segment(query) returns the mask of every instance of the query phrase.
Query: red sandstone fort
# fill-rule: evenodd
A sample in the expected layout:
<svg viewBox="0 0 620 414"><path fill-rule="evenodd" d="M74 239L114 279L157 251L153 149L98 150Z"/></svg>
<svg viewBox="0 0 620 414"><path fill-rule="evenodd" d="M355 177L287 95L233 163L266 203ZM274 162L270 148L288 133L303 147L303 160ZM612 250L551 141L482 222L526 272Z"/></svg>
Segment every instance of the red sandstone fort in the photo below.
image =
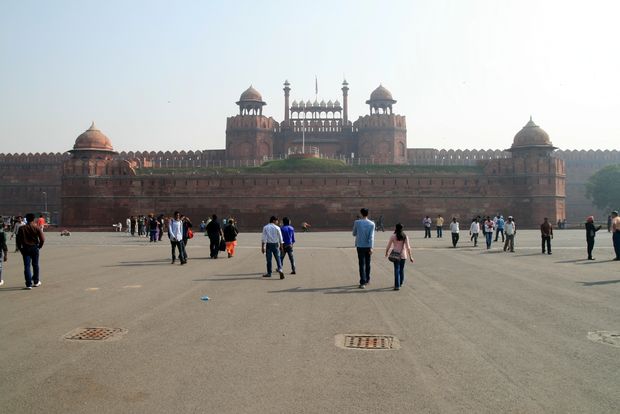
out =
<svg viewBox="0 0 620 414"><path fill-rule="evenodd" d="M585 216L592 214L604 217L585 197L585 183L590 176L605 165L620 163L619 151L562 151L554 147L547 133L530 119L511 142L505 138L506 150L443 150L407 147L406 118L393 112L396 101L388 90L381 85L369 95L369 113L352 122L348 113L348 83L343 81L341 101L290 100L290 83L284 82L284 120L280 122L261 114L266 103L259 92L251 86L238 99L239 114L227 119L225 150L157 152L115 152L109 138L93 124L75 140L73 148L65 153L47 154L0 154L0 214L9 215L49 211L53 222L69 228L105 228L130 216L152 212L169 214L178 209L195 220L214 214L236 217L244 229L258 229L271 214L291 216L296 224L306 220L319 229L349 228L361 206L369 207L373 217L384 216L386 225L401 221L409 227L418 227L425 215L457 216L465 224L473 216L499 213L514 216L520 226L534 227L546 216L553 222L564 218L570 223L582 222ZM337 159L356 167L338 172L288 171L272 172L259 168L264 161L297 157Z"/></svg>

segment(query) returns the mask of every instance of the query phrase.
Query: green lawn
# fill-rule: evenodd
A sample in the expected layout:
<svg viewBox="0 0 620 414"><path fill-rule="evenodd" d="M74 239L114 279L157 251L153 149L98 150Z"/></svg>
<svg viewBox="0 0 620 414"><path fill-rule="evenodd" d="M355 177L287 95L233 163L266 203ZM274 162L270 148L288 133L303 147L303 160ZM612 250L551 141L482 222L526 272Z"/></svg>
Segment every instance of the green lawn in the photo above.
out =
<svg viewBox="0 0 620 414"><path fill-rule="evenodd" d="M341 161L327 159L311 158L309 159L291 159L268 161L257 167L216 167L200 168L196 167L180 168L145 168L136 170L138 175L222 175L245 174L307 173L326 174L338 173L347 174L452 174L470 174L481 173L484 169L480 166L425 166L403 165L354 165L350 166Z"/></svg>

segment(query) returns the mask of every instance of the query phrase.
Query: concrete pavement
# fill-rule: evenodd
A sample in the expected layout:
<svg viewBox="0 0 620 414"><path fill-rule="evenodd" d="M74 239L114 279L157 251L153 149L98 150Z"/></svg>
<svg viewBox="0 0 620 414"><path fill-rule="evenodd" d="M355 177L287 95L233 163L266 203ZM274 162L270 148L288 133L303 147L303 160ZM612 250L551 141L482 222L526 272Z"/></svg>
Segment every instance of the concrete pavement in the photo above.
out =
<svg viewBox="0 0 620 414"><path fill-rule="evenodd" d="M603 230L598 233L593 261L586 261L584 230L557 231L551 256L540 254L540 239L536 231L519 231L515 253L503 253L498 243L490 250L472 247L464 231L458 248L452 250L449 236L424 240L420 231L411 232L415 263L406 263L404 289L393 292L392 264L382 257L390 232L378 233L370 287L358 290L357 259L350 233L298 233L295 251L298 275L290 275L290 265L285 261L285 280L260 278L265 269L259 235L241 233L236 257L208 260L208 238L198 235L190 241L188 265L170 264L169 242L155 243L117 233L74 233L69 239L50 232L41 256L43 286L24 292L21 256L10 253L0 293L0 411L4 413L380 413L618 413L620 405L620 348L591 341L586 336L593 331L620 331L620 263L612 261L611 236ZM399 338L399 350L355 350L336 347L335 336L350 333L389 334ZM114 341L69 341L63 337L77 327L122 327L128 332Z"/></svg>

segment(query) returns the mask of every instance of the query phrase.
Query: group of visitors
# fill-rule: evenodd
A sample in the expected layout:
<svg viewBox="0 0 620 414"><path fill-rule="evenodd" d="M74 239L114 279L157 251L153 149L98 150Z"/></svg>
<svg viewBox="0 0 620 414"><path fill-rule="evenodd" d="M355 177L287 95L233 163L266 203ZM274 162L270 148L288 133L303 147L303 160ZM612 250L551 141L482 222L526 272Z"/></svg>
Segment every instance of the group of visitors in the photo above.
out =
<svg viewBox="0 0 620 414"><path fill-rule="evenodd" d="M478 216L473 218L469 227L469 235L474 247L477 247L480 234L481 232L484 236L487 250L491 248L493 241L497 242L501 234L504 251L514 252L514 240L516 233L516 224L513 217L509 216L506 221L501 214L493 218L489 216L484 217ZM460 236L460 224L455 216L450 223L450 229L452 240L452 246L456 249Z"/></svg>
<svg viewBox="0 0 620 414"><path fill-rule="evenodd" d="M374 243L375 223L368 218L370 212L366 207L360 210L361 217L354 222L352 235L355 237L355 246L357 251L359 275L359 289L365 289L370 284L371 274L371 258L373 251ZM394 232L391 236L386 247L385 254L393 263L394 269L394 290L400 290L404 282L405 277L404 272L404 268L407 258L413 263L413 258L408 237L403 231L404 226L400 223L396 223Z"/></svg>
<svg viewBox="0 0 620 414"><path fill-rule="evenodd" d="M39 252L46 241L43 231L45 220L40 224L34 214L30 213L24 217L18 216L11 220L12 230L11 238L16 237L16 251L20 251L23 258L26 289L41 286L39 262ZM277 216L271 216L268 224L263 227L261 238L261 252L266 255L267 272L262 276L267 278L272 276L274 258L276 263L276 272L284 280L283 264L284 258L288 256L292 269L291 274L297 274L293 249L295 242L295 231L288 217L284 217L281 223ZM161 240L163 225L167 220L168 236L171 244L172 264L176 263L177 255L181 265L187 263L188 258L186 248L189 239L193 237L191 220L176 210L172 218L167 219L162 215L156 218L153 214L149 214L145 222L152 242ZM371 282L371 259L374 245L375 223L369 219L369 210L363 207L352 228L358 258L359 280L359 288L363 289ZM516 233L516 223L511 215L505 221L500 214L493 218L487 215L484 219L479 216L473 219L469 229L470 239L476 247L479 233L484 232L487 249L491 247L492 241L499 241L500 234L504 243L503 250L514 252L514 240ZM234 219L228 218L223 229L214 213L205 225L206 234L210 240L210 258L217 258L219 251L226 251L229 258L234 257L239 232ZM404 268L407 260L413 262L410 242L401 223L397 223L386 247L385 254L394 264L394 289L399 290L405 281ZM612 234L613 245L615 256L613 261L620 261L620 218L617 211L613 211L608 220L608 229ZM549 219L545 217L540 227L542 253L551 255L551 241L553 237L553 227ZM594 225L594 216L588 216L585 224L588 260L595 260L592 255L596 233L603 227ZM4 263L8 261L8 250L6 232L6 225L0 227L0 286L4 284L2 276ZM455 216L450 223L453 247L457 245L460 231L458 221ZM439 215L436 221L438 237L442 237L440 231L444 221ZM428 215L424 220L425 230L425 238L429 237L427 230ZM7 222L1 217L3 223Z"/></svg>
<svg viewBox="0 0 620 414"><path fill-rule="evenodd" d="M295 231L290 222L288 217L282 218L282 227L279 226L280 222L277 216L271 216L268 224L263 227L261 238L261 253L266 255L266 262L267 272L262 276L269 279L272 275L272 261L274 258L277 266L277 272L282 280L285 278L283 270L283 260L288 255L292 270L290 274L296 274L296 270L295 261L293 253L293 246L295 242Z"/></svg>
<svg viewBox="0 0 620 414"><path fill-rule="evenodd" d="M167 228L166 224L172 219L162 214L155 216L154 212L146 215L130 216L125 221L125 233L132 236L149 237L150 242L156 242L162 240L164 230ZM123 227L122 222L117 223L112 225L117 232L121 232Z"/></svg>

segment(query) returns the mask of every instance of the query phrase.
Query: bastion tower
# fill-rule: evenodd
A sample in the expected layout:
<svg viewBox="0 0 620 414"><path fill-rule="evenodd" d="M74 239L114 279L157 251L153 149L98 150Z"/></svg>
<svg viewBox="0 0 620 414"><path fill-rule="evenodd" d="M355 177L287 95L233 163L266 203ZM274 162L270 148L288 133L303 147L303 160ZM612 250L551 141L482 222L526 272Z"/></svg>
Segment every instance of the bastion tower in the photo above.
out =
<svg viewBox="0 0 620 414"><path fill-rule="evenodd" d="M125 216L126 212L119 209L115 201L115 195L120 191L117 177L128 177L135 176L135 170L129 161L117 158L117 153L113 148L110 139L97 128L93 122L89 128L77 137L71 153L71 158L64 161L62 171L61 200L62 221L63 225L78 227L92 223L98 223L103 217L107 222L115 217L109 217L111 212L119 213Z"/></svg>
<svg viewBox="0 0 620 414"><path fill-rule="evenodd" d="M530 118L525 126L515 135L512 146L507 151L512 153L512 158L496 159L486 162L484 173L487 180L497 183L503 188L508 189L513 199L509 213L519 217L518 222L527 227L534 227L542 222L544 217L548 217L551 222L566 219L566 194L565 190L566 174L564 161L552 155L556 148L552 144L548 134Z"/></svg>
<svg viewBox="0 0 620 414"><path fill-rule="evenodd" d="M261 94L251 86L247 90L242 93L238 102L235 103L239 106L239 115L227 118L226 139L226 153L228 158L239 160L250 160L259 159L272 156L273 152L273 139L274 131L278 128L278 124L273 118L262 115L262 107L267 104L263 100Z"/></svg>
<svg viewBox="0 0 620 414"><path fill-rule="evenodd" d="M392 93L380 84L370 95L370 99L365 102L369 105L370 114L360 118L353 124L358 133L358 156L362 159L370 159L373 163L386 164L407 164L407 158L406 121L404 116L394 114L392 107L397 101L393 99Z"/></svg>

